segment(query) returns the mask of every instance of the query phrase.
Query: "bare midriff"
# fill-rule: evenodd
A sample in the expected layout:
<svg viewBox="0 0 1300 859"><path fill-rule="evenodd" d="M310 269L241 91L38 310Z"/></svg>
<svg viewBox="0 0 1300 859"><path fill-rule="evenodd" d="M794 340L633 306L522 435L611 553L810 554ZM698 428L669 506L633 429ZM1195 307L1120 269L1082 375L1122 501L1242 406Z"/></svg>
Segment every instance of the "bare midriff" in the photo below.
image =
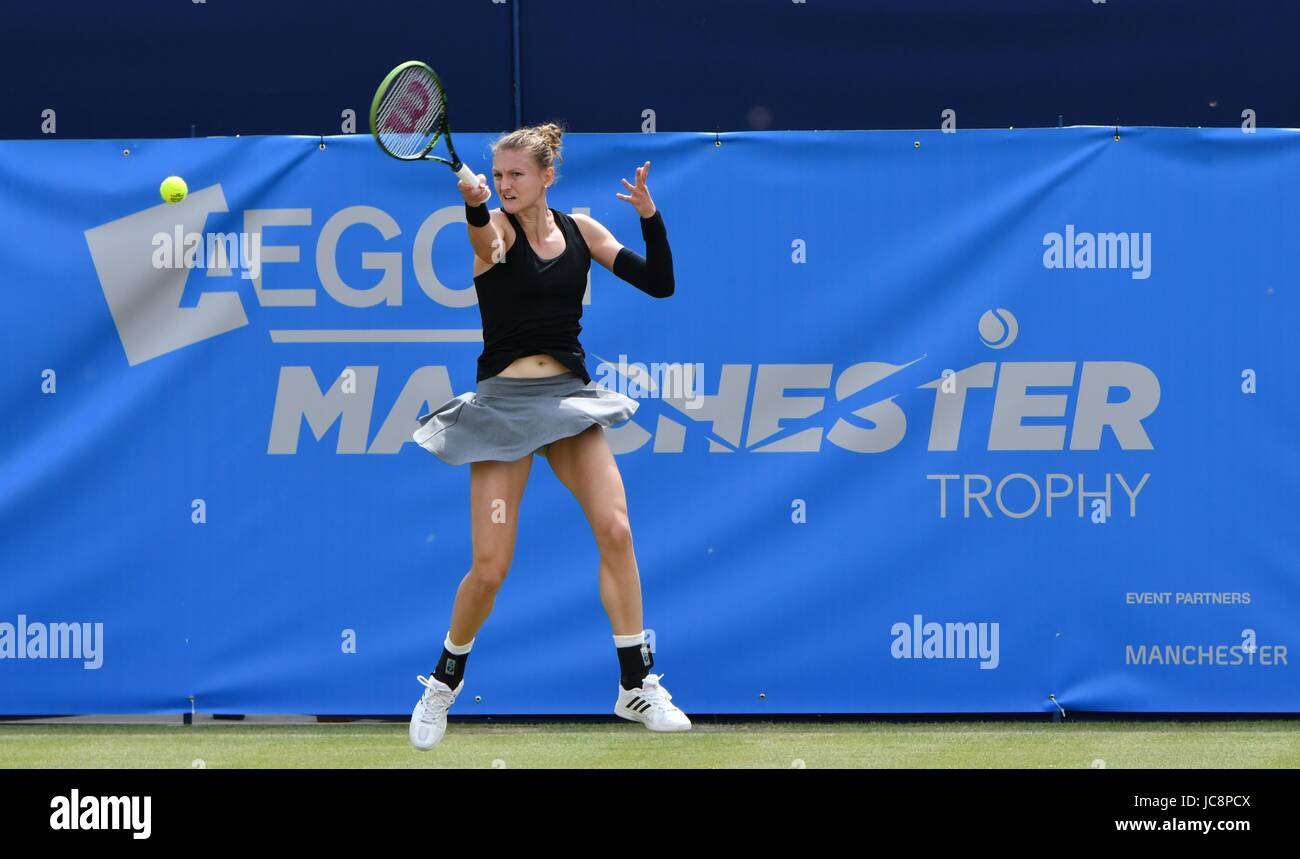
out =
<svg viewBox="0 0 1300 859"><path fill-rule="evenodd" d="M497 375L504 377L521 378L542 378L569 372L568 368L553 357L544 353L520 357L512 362Z"/></svg>

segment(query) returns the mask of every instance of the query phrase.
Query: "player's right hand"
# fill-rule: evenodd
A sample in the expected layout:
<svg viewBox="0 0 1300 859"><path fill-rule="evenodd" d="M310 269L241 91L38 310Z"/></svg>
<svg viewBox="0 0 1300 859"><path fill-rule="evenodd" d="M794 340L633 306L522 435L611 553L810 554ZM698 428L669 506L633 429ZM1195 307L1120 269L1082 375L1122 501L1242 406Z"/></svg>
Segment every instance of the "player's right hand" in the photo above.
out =
<svg viewBox="0 0 1300 859"><path fill-rule="evenodd" d="M473 187L462 181L458 181L458 187L467 205L472 206L477 206L484 203L491 198L491 190L484 174L478 174L479 183L477 187Z"/></svg>

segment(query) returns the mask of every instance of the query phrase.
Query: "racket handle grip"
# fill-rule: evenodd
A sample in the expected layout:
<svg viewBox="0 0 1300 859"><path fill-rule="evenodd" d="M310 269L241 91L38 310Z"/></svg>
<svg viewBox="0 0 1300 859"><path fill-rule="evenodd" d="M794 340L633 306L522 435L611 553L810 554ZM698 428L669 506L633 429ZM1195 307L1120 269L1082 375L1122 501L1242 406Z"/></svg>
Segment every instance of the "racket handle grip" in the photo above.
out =
<svg viewBox="0 0 1300 859"><path fill-rule="evenodd" d="M470 168L462 162L456 173L460 181L477 188L479 184L478 178Z"/></svg>

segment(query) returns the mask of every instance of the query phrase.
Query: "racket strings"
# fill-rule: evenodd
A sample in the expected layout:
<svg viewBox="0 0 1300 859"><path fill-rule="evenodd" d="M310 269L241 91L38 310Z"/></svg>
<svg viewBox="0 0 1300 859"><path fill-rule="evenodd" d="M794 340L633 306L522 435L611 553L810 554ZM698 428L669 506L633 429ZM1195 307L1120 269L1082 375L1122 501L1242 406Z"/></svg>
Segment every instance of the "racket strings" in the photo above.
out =
<svg viewBox="0 0 1300 859"><path fill-rule="evenodd" d="M382 98L376 119L379 142L392 154L400 158L410 158L420 155L435 142L440 132L444 105L443 94L436 80L421 68L410 68L399 74Z"/></svg>

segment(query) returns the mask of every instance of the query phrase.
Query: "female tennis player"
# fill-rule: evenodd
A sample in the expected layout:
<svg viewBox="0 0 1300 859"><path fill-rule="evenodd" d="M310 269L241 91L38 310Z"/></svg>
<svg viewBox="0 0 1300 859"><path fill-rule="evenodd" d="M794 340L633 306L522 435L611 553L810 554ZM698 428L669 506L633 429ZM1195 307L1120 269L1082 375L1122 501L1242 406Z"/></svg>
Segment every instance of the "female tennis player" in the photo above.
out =
<svg viewBox="0 0 1300 859"><path fill-rule="evenodd" d="M460 394L422 417L414 440L449 464L471 466L472 567L459 585L441 658L431 677L418 676L425 689L410 718L410 740L423 751L436 746L445 734L448 710L462 690L466 663L476 636L489 615L513 557L519 507L535 453L546 457L559 480L573 493L587 516L600 553L599 592L611 623L621 677L614 713L658 732L689 730L692 724L661 683L645 639L639 578L622 480L603 429L628 419L640 404L626 396L595 385L585 369L585 354L578 340L583 299L591 259L651 296L665 299L674 293L672 262L664 224L645 183L650 163L637 168L635 185L622 180L626 193L615 194L637 210L647 251L644 257L621 245L605 227L585 214L570 215L548 207L546 191L554 182L563 129L550 123L508 133L493 144L493 180L502 206L489 212L485 204L492 193L482 173L477 187L458 183L465 201L484 344L477 366L477 391Z"/></svg>

